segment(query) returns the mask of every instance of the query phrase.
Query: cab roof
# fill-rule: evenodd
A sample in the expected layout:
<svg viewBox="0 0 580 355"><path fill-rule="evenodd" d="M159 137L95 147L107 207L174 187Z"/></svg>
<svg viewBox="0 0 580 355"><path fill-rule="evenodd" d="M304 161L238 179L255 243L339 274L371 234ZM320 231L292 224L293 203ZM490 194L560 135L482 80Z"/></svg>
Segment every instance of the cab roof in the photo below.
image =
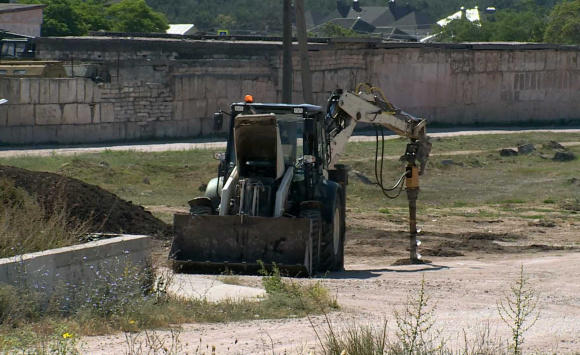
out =
<svg viewBox="0 0 580 355"><path fill-rule="evenodd" d="M291 111L295 108L302 108L306 112L324 112L320 106L308 104L293 104L271 103L253 103L239 102L237 103L233 103L232 106L245 106L263 110L276 110Z"/></svg>

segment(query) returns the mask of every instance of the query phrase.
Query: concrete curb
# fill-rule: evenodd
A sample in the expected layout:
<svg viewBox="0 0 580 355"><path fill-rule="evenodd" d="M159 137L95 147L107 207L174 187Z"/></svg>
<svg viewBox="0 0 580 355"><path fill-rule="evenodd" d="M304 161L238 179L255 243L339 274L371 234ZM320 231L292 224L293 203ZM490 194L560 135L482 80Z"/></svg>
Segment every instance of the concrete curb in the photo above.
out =
<svg viewBox="0 0 580 355"><path fill-rule="evenodd" d="M0 284L7 284L20 287L28 287L50 296L59 285L83 285L98 281L104 272L107 277L122 277L126 270L126 265L139 269L148 267L151 248L151 237L144 235L122 235L113 238L39 252L31 253L8 258L0 259Z"/></svg>

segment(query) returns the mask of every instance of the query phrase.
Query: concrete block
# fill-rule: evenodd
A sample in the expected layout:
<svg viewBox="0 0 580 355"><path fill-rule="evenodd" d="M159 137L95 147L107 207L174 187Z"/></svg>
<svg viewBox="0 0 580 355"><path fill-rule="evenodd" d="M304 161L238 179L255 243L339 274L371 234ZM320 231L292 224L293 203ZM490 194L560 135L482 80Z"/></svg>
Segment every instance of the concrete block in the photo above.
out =
<svg viewBox="0 0 580 355"><path fill-rule="evenodd" d="M98 104L89 104L91 118L91 122L95 124L101 123L100 122L100 105Z"/></svg>
<svg viewBox="0 0 580 355"><path fill-rule="evenodd" d="M20 103L29 104L31 103L30 94L30 86L31 80L29 79L20 79L20 86L19 101Z"/></svg>
<svg viewBox="0 0 580 355"><path fill-rule="evenodd" d="M92 112L91 108L89 104L78 104L77 118L75 124L90 124L92 121Z"/></svg>
<svg viewBox="0 0 580 355"><path fill-rule="evenodd" d="M172 119L175 120L181 120L184 118L183 107L183 101L174 101L172 105Z"/></svg>
<svg viewBox="0 0 580 355"><path fill-rule="evenodd" d="M5 105L0 105L0 127L6 127L7 123L8 116L8 112L10 109L9 105L3 104Z"/></svg>
<svg viewBox="0 0 580 355"><path fill-rule="evenodd" d="M39 79L39 103L43 104L47 104L51 103L50 88L50 79Z"/></svg>
<svg viewBox="0 0 580 355"><path fill-rule="evenodd" d="M4 93L7 95L2 98L6 98L9 102L13 104L17 104L21 102L20 81L20 79L12 78L8 80L8 83L7 92Z"/></svg>
<svg viewBox="0 0 580 355"><path fill-rule="evenodd" d="M22 104L20 105L5 105L8 109L6 126L34 126L34 105L26 104Z"/></svg>
<svg viewBox="0 0 580 355"><path fill-rule="evenodd" d="M39 104L35 106L35 121L34 121L36 125L56 125L62 123L62 115L61 106L57 104Z"/></svg>
<svg viewBox="0 0 580 355"><path fill-rule="evenodd" d="M25 254L17 257L0 259L0 283L29 287L39 286L43 289L43 293L47 298L59 287L68 284L76 289L82 285L96 285L100 282L105 281L102 275L106 274L107 278L116 279L122 278L128 269L143 270L147 267L151 249L151 237L123 235L119 237L62 248L35 253Z"/></svg>
<svg viewBox="0 0 580 355"><path fill-rule="evenodd" d="M228 79L226 82L226 98L227 98L232 102L236 102L242 99L243 99L242 90L242 85L240 81L238 80L232 79Z"/></svg>
<svg viewBox="0 0 580 355"><path fill-rule="evenodd" d="M40 99L40 83L38 79L31 79L30 82L30 102L33 104L39 103Z"/></svg>
<svg viewBox="0 0 580 355"><path fill-rule="evenodd" d="M58 103L64 104L65 103L73 103L77 102L77 90L76 79L66 79L59 82L59 99Z"/></svg>
<svg viewBox="0 0 580 355"><path fill-rule="evenodd" d="M84 102L89 103L94 102L94 98L95 84L92 80L88 79L81 79L84 80L84 83L85 90L84 95Z"/></svg>
<svg viewBox="0 0 580 355"><path fill-rule="evenodd" d="M170 79L170 85L172 85L172 89L174 94L174 98L177 100L183 99L183 81L182 77L177 75L173 75Z"/></svg>
<svg viewBox="0 0 580 355"><path fill-rule="evenodd" d="M78 106L79 105L75 103L73 104L65 104L63 105L62 116L62 123L65 124L75 124L77 119Z"/></svg>
<svg viewBox="0 0 580 355"><path fill-rule="evenodd" d="M332 91L339 87L337 79L337 73L334 69L329 71L325 71L324 74L324 91ZM295 87L294 90L298 90Z"/></svg>
<svg viewBox="0 0 580 355"><path fill-rule="evenodd" d="M67 79L49 79L50 90L49 95L49 103L59 104L59 85L62 80L69 80Z"/></svg>
<svg viewBox="0 0 580 355"><path fill-rule="evenodd" d="M103 82L98 84L95 84L94 88L93 97L93 101L96 102L101 102L102 100L102 94L104 86Z"/></svg>
<svg viewBox="0 0 580 355"><path fill-rule="evenodd" d="M103 123L104 122L114 122L115 120L115 114L114 105L111 103L101 103L100 105L99 103L100 109L100 118L99 122Z"/></svg>
<svg viewBox="0 0 580 355"><path fill-rule="evenodd" d="M77 102L86 102L85 95L85 79L75 79L76 83L76 92Z"/></svg>
<svg viewBox="0 0 580 355"><path fill-rule="evenodd" d="M11 126L0 129L0 143L5 144L29 144L37 142L34 138L33 131L35 127L29 126Z"/></svg>
<svg viewBox="0 0 580 355"><path fill-rule="evenodd" d="M316 72L312 73L312 86L313 92L323 92L324 90L324 74L321 70Z"/></svg>
<svg viewBox="0 0 580 355"><path fill-rule="evenodd" d="M7 98L10 93L10 79L8 78L0 78L0 97L4 98L8 99Z"/></svg>

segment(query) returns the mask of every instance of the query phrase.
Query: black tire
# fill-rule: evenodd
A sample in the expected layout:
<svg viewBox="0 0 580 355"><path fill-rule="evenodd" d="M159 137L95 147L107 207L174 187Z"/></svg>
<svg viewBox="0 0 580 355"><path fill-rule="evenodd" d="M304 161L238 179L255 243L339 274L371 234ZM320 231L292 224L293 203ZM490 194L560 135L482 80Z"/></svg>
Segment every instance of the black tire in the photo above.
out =
<svg viewBox="0 0 580 355"><path fill-rule="evenodd" d="M313 223L311 232L312 240L312 268L311 272L312 274L316 273L319 269L320 260L321 240L321 230L323 226L321 211L318 209L314 209L309 208L300 210L299 217L303 218L307 218L311 219Z"/></svg>
<svg viewBox="0 0 580 355"><path fill-rule="evenodd" d="M320 271L340 271L344 270L344 242L345 222L344 211L342 207L342 203L340 197L337 197L332 215L331 223L326 223L324 224L321 248L321 254Z"/></svg>
<svg viewBox="0 0 580 355"><path fill-rule="evenodd" d="M209 206L198 205L196 206L191 206L190 209L190 214L194 216L199 215L210 215L212 212L212 208Z"/></svg>

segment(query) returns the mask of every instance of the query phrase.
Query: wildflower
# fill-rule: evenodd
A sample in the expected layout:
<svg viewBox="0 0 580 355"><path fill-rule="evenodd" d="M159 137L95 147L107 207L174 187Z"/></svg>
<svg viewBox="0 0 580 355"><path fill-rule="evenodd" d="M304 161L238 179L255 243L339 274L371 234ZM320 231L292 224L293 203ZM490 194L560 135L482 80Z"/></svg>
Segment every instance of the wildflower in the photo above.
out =
<svg viewBox="0 0 580 355"><path fill-rule="evenodd" d="M62 334L62 336L64 339L68 339L73 337L73 334L66 332Z"/></svg>

